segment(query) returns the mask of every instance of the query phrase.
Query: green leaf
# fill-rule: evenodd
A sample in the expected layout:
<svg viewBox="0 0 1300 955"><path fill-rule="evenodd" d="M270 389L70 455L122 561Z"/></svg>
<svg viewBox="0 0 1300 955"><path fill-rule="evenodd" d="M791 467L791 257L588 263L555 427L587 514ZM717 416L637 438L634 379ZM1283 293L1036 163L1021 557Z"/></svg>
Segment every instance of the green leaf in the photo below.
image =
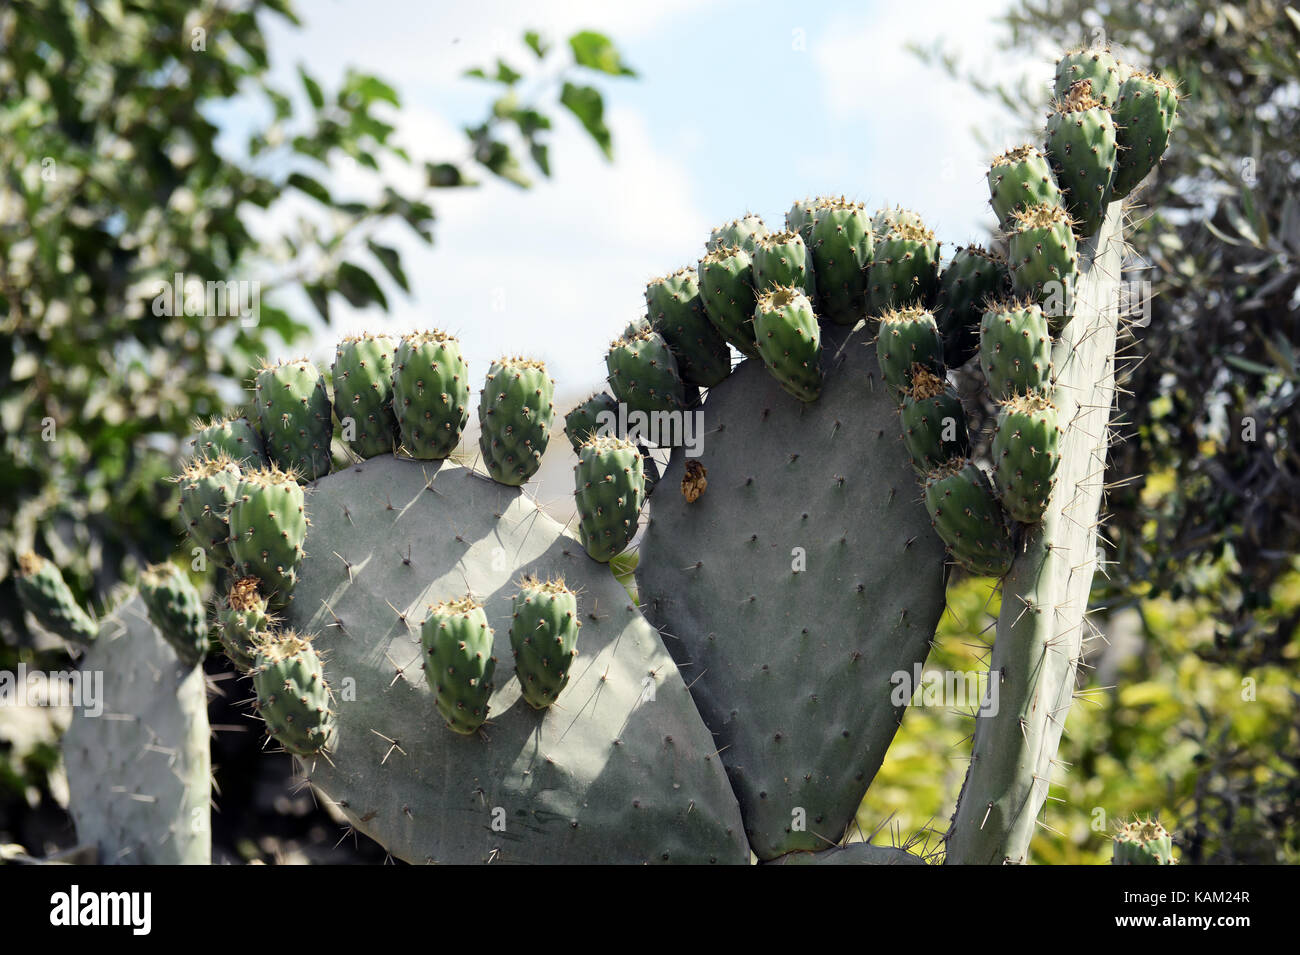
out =
<svg viewBox="0 0 1300 955"><path fill-rule="evenodd" d="M342 262L338 270L338 290L353 307L362 308L376 301L386 312L389 306L380 286L370 273L350 262Z"/></svg>
<svg viewBox="0 0 1300 955"><path fill-rule="evenodd" d="M612 136L603 119L603 100L599 91L589 86L578 86L566 81L560 99L561 103L575 115L608 159L612 159Z"/></svg>
<svg viewBox="0 0 1300 955"><path fill-rule="evenodd" d="M329 291L323 282L315 282L313 283L304 283L304 290L312 302L325 324L330 324L330 313L328 297Z"/></svg>
<svg viewBox="0 0 1300 955"><path fill-rule="evenodd" d="M531 156L538 167L545 176L550 177L551 173L550 169L548 148L546 144L535 142L531 142L529 147Z"/></svg>
<svg viewBox="0 0 1300 955"><path fill-rule="evenodd" d="M462 171L457 165L450 163L438 163L426 162L425 166L428 184L432 188L449 188L476 185L474 181L465 177Z"/></svg>
<svg viewBox="0 0 1300 955"><path fill-rule="evenodd" d="M496 81L508 85L512 85L522 78L522 74L515 71L511 68L502 60L498 58L497 65Z"/></svg>
<svg viewBox="0 0 1300 955"><path fill-rule="evenodd" d="M617 49L611 40L602 34L590 31L582 31L570 36L569 41L577 65L615 76L634 76L637 74L623 62Z"/></svg>
<svg viewBox="0 0 1300 955"><path fill-rule="evenodd" d="M299 66L298 71L303 85L314 108L319 109L323 108L325 102L323 93L321 88L317 81L310 76L302 66Z"/></svg>
<svg viewBox="0 0 1300 955"><path fill-rule="evenodd" d="M550 47L537 31L530 30L524 33L524 41L535 54L540 59L544 58L549 51Z"/></svg>
<svg viewBox="0 0 1300 955"><path fill-rule="evenodd" d="M1278 374L1278 369L1235 355L1224 355L1224 361L1233 367L1245 372L1263 376Z"/></svg>
<svg viewBox="0 0 1300 955"><path fill-rule="evenodd" d="M326 205L332 205L332 199L326 187L317 180L301 173L296 172L290 174L287 180L287 185L296 189Z"/></svg>
<svg viewBox="0 0 1300 955"><path fill-rule="evenodd" d="M349 71L346 81L341 91L341 95L351 93L355 94L367 104L372 102L379 101L387 102L395 107L400 107L400 99L395 89L375 76L353 71Z"/></svg>
<svg viewBox="0 0 1300 955"><path fill-rule="evenodd" d="M375 240L367 239L367 246L387 272L402 289L409 293L410 289L406 275L401 264L400 255L396 249L378 244Z"/></svg>

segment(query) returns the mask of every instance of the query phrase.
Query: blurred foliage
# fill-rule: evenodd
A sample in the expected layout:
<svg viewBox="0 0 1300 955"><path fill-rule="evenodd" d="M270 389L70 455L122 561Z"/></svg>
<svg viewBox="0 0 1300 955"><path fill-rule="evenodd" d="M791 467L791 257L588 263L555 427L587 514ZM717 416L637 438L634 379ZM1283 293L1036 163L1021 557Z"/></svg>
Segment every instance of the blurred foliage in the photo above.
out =
<svg viewBox="0 0 1300 955"><path fill-rule="evenodd" d="M408 229L426 243L433 242L432 190L473 185L475 169L527 188L530 172L550 176L548 109L569 109L608 157L612 149L601 93L586 77L634 75L608 38L584 30L558 51L536 31L523 34L525 67L470 71L496 89L486 120L467 128L468 158L450 162L413 158L397 139L400 95L380 78L349 69L326 82L301 65L288 90L273 83L263 25L268 18L299 24L287 0L151 0L84 4L66 0L17 0L0 6L0 332L0 637L13 642L25 633L8 573L15 552L32 547L53 557L82 599L98 601L135 563L162 559L180 542L167 482L180 442L195 418L220 414L272 342L297 343L309 328L284 302L309 301L326 323L338 296L354 307L388 310L387 287L410 291L399 252L379 239L382 229ZM261 283L257 308L240 310L213 298L196 306L187 287L163 295L176 277L229 294L236 282ZM411 196L391 186L397 173L414 167L428 185ZM335 191L330 172L355 169L347 195Z"/></svg>
<svg viewBox="0 0 1300 955"><path fill-rule="evenodd" d="M1181 863L1300 863L1300 698L1294 678L1295 659L1245 670L1203 659L1202 652L1214 644L1213 604L1203 597L1174 601L1165 597L1143 600L1138 607L1114 618L1109 643L1093 641L1084 672L1092 675L1072 705L1058 758L1060 765L1030 853L1036 863L1094 864L1109 863L1111 832L1135 813L1158 816L1173 835ZM949 699L944 706L911 706L857 817L864 834L887 822L897 840L927 828L929 851L939 850L966 771L973 706ZM999 602L991 580L966 578L949 588L949 604L926 670L966 672L983 669ZM1270 619L1300 609L1300 574L1291 573L1275 583Z"/></svg>
<svg viewBox="0 0 1300 955"><path fill-rule="evenodd" d="M1300 12L1276 0L1100 3L1089 0L1019 1L1005 18L1006 46L1040 54L1073 43L1111 42L1120 60L1175 80L1181 92L1180 121L1163 165L1140 193L1130 240L1134 249L1126 278L1152 282L1149 322L1133 330L1118 417L1125 440L1112 449L1106 535L1115 551L1107 603L1126 595L1207 596L1216 622L1215 639L1198 650L1208 657L1243 664L1280 662L1300 629L1300 606L1287 615L1265 614L1275 583L1295 568L1300 539L1300 333L1300 51ZM952 54L939 48L919 51L1014 112L1034 139L1041 135L1043 108L1050 90L1050 71L1018 83L989 84ZM1146 493L1154 474L1160 475L1159 494Z"/></svg>

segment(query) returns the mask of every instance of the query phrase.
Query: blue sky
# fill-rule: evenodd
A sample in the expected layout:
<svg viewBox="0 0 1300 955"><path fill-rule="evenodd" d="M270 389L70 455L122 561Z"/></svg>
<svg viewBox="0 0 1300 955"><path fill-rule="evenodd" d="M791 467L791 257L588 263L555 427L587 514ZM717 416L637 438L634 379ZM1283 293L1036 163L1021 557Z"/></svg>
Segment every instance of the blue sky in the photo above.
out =
<svg viewBox="0 0 1300 955"><path fill-rule="evenodd" d="M524 193L504 184L434 195L439 218L434 248L400 238L414 295L392 291L390 315L351 312L341 304L333 328L321 334L311 357L328 361L335 336L364 328L404 331L437 326L461 335L476 380L500 353L524 353L547 360L561 396L574 399L602 385L605 346L641 308L644 285L653 277L697 261L711 226L750 210L777 224L794 198L839 193L875 207L896 202L920 211L948 249L985 238L992 221L983 177L991 152L970 131L976 126L1000 148L1019 144L1014 126L994 105L916 60L904 45L942 40L987 74L1041 76L1044 89L1050 84L1052 57L1012 59L998 48L993 20L1004 2L792 4L663 0L653 5L580 2L541 4L504 0L451 5L392 0L337 2L300 3L305 29L271 27L269 45L281 85L296 88L295 65L302 61L322 80L333 81L348 65L379 74L399 89L405 105L398 119L401 141L424 159L464 155L462 124L482 117L493 89L461 75L468 66L489 64L499 55L526 63L521 32L534 27L558 42L577 28L594 28L612 36L640 78L603 81L617 160L607 164L568 115L558 115L551 151L555 177ZM342 187L362 180L344 167L326 176Z"/></svg>

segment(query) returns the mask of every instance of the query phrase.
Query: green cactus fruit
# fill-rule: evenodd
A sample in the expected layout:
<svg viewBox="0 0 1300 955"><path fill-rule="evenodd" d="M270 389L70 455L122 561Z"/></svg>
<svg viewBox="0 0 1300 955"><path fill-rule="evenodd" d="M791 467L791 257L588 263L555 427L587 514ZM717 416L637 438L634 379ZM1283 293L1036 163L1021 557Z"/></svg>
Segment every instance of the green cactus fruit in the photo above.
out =
<svg viewBox="0 0 1300 955"><path fill-rule="evenodd" d="M575 499L579 520L579 537L589 557L604 564L623 552L636 534L639 515L646 496L644 460L636 445L626 439L610 436L594 436L582 445L575 471Z"/></svg>
<svg viewBox="0 0 1300 955"><path fill-rule="evenodd" d="M928 306L935 298L939 285L940 244L934 240L933 233L924 227L905 223L897 226L876 243L868 276L869 305L872 312L879 313L892 309L912 305Z"/></svg>
<svg viewBox="0 0 1300 955"><path fill-rule="evenodd" d="M186 465L176 479L179 487L179 512L192 542L221 567L229 563L229 535L228 508L235 498L241 476L240 466L221 451L214 457L193 460Z"/></svg>
<svg viewBox="0 0 1300 955"><path fill-rule="evenodd" d="M709 252L701 259L698 268L701 299L706 315L723 338L748 357L758 357L752 322L755 295L751 257L742 247L729 247Z"/></svg>
<svg viewBox="0 0 1300 955"><path fill-rule="evenodd" d="M1049 323L1038 304L1012 299L991 302L981 319L979 345L980 365L993 400L1000 401L1035 391L1045 393L1050 390L1053 371Z"/></svg>
<svg viewBox="0 0 1300 955"><path fill-rule="evenodd" d="M1074 220L1079 236L1084 239L1097 233L1111 197L1111 188L1116 166L1117 132L1110 110L1091 93L1091 81L1082 80L1057 102L1047 121L1047 155L1064 195L1065 206Z"/></svg>
<svg viewBox="0 0 1300 955"><path fill-rule="evenodd" d="M479 445L485 467L494 480L510 486L522 486L537 470L548 443L555 412L553 402L554 382L547 373L544 362L518 357L502 357L490 367L480 398L479 419L481 430Z"/></svg>
<svg viewBox="0 0 1300 955"><path fill-rule="evenodd" d="M57 566L34 553L28 552L19 554L15 585L21 603L43 628L69 641L85 644L92 642L98 634L98 626L77 602Z"/></svg>
<svg viewBox="0 0 1300 955"><path fill-rule="evenodd" d="M1038 147L1027 144L1003 153L994 159L987 174L991 205L1003 230L1009 229L1012 224L1012 213L1038 204L1063 205L1063 197L1047 157Z"/></svg>
<svg viewBox="0 0 1300 955"><path fill-rule="evenodd" d="M793 286L803 289L810 302L816 301L816 290L813 261L799 232L787 231L758 237L752 254L753 264L754 288L760 294L779 286Z"/></svg>
<svg viewBox="0 0 1300 955"><path fill-rule="evenodd" d="M421 461L446 459L456 449L469 418L469 372L458 339L441 331L434 330L405 335L398 345L393 360L392 384L393 406L399 428L402 452Z"/></svg>
<svg viewBox="0 0 1300 955"><path fill-rule="evenodd" d="M785 218L786 231L799 233L806 246L811 246L811 233L815 209L823 199L806 198L795 201L787 212Z"/></svg>
<svg viewBox="0 0 1300 955"><path fill-rule="evenodd" d="M679 374L677 361L662 336L650 329L642 329L612 342L606 357L609 384L615 398L631 411L651 412L681 410L685 403L683 382Z"/></svg>
<svg viewBox="0 0 1300 955"><path fill-rule="evenodd" d="M674 273L655 279L648 286L645 294L650 322L655 331L661 334L676 358L682 379L686 384L712 388L730 374L731 356L726 343L704 311L697 275L695 269L682 269Z"/></svg>
<svg viewBox="0 0 1300 955"><path fill-rule="evenodd" d="M903 390L910 386L916 369L925 368L940 377L944 377L943 346L934 315L924 308L913 306L887 311L881 315L876 340L877 359L885 382L896 399L901 400Z"/></svg>
<svg viewBox="0 0 1300 955"><path fill-rule="evenodd" d="M900 412L904 444L917 471L926 472L955 458L965 458L970 452L970 443L965 414L957 391L943 379L923 368L917 368L910 387L905 390Z"/></svg>
<svg viewBox="0 0 1300 955"><path fill-rule="evenodd" d="M188 576L171 563L149 565L140 575L139 590L151 621L185 666L192 667L202 662L209 648L209 634L203 600Z"/></svg>
<svg viewBox="0 0 1300 955"><path fill-rule="evenodd" d="M1112 199L1121 199L1129 195L1157 164L1167 147L1177 118L1178 94L1173 84L1156 75L1135 71L1122 84L1113 110L1118 151L1117 164L1111 195Z"/></svg>
<svg viewBox="0 0 1300 955"><path fill-rule="evenodd" d="M1004 297L1010 290L1010 273L1006 259L1000 255L988 252L978 246L969 246L958 250L941 276L935 315L943 342L945 363L952 368L962 367L978 350L980 321L988 299Z"/></svg>
<svg viewBox="0 0 1300 955"><path fill-rule="evenodd" d="M233 583L227 596L218 609L219 640L226 655L240 673L251 672L255 662L257 636L273 629L277 621L261 595L259 579L255 577L241 577Z"/></svg>
<svg viewBox="0 0 1300 955"><path fill-rule="evenodd" d="M1175 863L1172 851L1172 838L1159 822L1152 820L1137 820L1121 827L1113 840L1112 865L1171 865Z"/></svg>
<svg viewBox="0 0 1300 955"><path fill-rule="evenodd" d="M718 251L726 248L739 247L752 255L755 245L755 238L769 234L768 230L762 219L756 215L748 214L743 217L731 221L712 230L710 238L706 244L706 251Z"/></svg>
<svg viewBox="0 0 1300 955"><path fill-rule="evenodd" d="M819 397L822 385L820 327L807 296L799 288L777 286L759 295L753 321L758 349L765 365L786 392L804 402L813 402Z"/></svg>
<svg viewBox="0 0 1300 955"><path fill-rule="evenodd" d="M838 324L851 326L866 315L867 269L872 262L874 245L870 220L863 205L842 198L822 201L813 211L807 243L812 255L817 282L821 316Z"/></svg>
<svg viewBox="0 0 1300 955"><path fill-rule="evenodd" d="M514 656L516 673L525 701L535 709L544 709L554 703L568 683L571 664L578 654L576 644L580 629L577 596L561 579L545 581L526 575L519 583L519 592L514 596L509 636Z"/></svg>
<svg viewBox="0 0 1300 955"><path fill-rule="evenodd" d="M572 409L565 417L565 433L575 452L579 451L588 438L595 434L613 434L617 426L618 402L606 392L599 392L591 396Z"/></svg>
<svg viewBox="0 0 1300 955"><path fill-rule="evenodd" d="M925 504L933 527L955 561L972 574L1001 577L1010 569L1014 555L1011 533L1004 510L994 492L987 475L976 464L964 459L956 459L929 472L923 483Z"/></svg>
<svg viewBox="0 0 1300 955"><path fill-rule="evenodd" d="M240 576L255 576L261 581L261 589L273 609L284 608L290 601L304 553L307 523L304 493L293 474L274 467L244 473L229 512L231 554L235 571Z"/></svg>
<svg viewBox="0 0 1300 955"><path fill-rule="evenodd" d="M261 367L254 380L254 393L260 428L270 460L281 469L292 469L303 480L312 481L329 472L332 464L331 447L333 428L331 407L323 376L313 363L305 358Z"/></svg>
<svg viewBox="0 0 1300 955"><path fill-rule="evenodd" d="M266 723L268 735L277 740L287 752L305 758L328 752L333 744L335 732L334 716L330 708L331 693L324 676L321 660L309 638L289 630L259 634L252 672L258 711Z"/></svg>
<svg viewBox="0 0 1300 955"><path fill-rule="evenodd" d="M262 438L247 418L240 415L233 415L196 423L196 433L189 443L192 456L196 459L214 458L224 453L242 467L265 467L270 463L265 452Z"/></svg>
<svg viewBox="0 0 1300 955"><path fill-rule="evenodd" d="M1062 430L1059 426L1056 407L1040 393L1015 396L1002 403L991 448L995 480L1004 506L1012 518L1026 524L1038 523L1046 509L1061 456L1059 448Z"/></svg>
<svg viewBox="0 0 1300 955"><path fill-rule="evenodd" d="M1066 54L1057 61L1054 88L1055 99L1063 99L1079 81L1090 81L1093 94L1106 108L1112 108L1116 103L1122 80L1122 67L1106 49L1081 49Z"/></svg>
<svg viewBox="0 0 1300 955"><path fill-rule="evenodd" d="M1014 292L1042 305L1054 333L1058 335L1071 319L1073 314L1074 285L1079 269L1079 259L1076 242L1069 215L1059 206L1041 204L1013 214L1013 228L1009 236L1009 264Z"/></svg>
<svg viewBox="0 0 1300 955"><path fill-rule="evenodd" d="M392 404L393 390L392 377L394 357L397 344L391 337L366 334L344 338L336 346L335 359L331 367L335 413L341 425L344 439L355 453L362 458L393 453L398 426Z"/></svg>
<svg viewBox="0 0 1300 955"><path fill-rule="evenodd" d="M877 242L883 238L900 226L908 226L920 229L926 229L925 224L921 216L916 212L896 206L894 207L883 207L874 213L872 219L872 231Z"/></svg>
<svg viewBox="0 0 1300 955"><path fill-rule="evenodd" d="M492 654L493 634L481 605L470 596L459 599L441 602L430 607L430 613L422 623L421 640L425 658L424 671L429 685L436 695L435 704L451 730L463 735L474 734L487 719L496 659Z"/></svg>

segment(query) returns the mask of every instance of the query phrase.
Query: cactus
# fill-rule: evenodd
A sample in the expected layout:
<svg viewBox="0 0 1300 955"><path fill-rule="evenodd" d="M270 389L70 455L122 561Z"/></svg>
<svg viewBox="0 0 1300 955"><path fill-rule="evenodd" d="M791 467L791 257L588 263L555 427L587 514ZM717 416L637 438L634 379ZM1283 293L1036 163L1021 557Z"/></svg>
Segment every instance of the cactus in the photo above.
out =
<svg viewBox="0 0 1300 955"><path fill-rule="evenodd" d="M666 342L658 333L648 329L630 330L631 334L612 342L606 357L609 385L616 399L631 410L649 413L659 411L675 411L685 406L684 388L676 360Z"/></svg>
<svg viewBox="0 0 1300 955"><path fill-rule="evenodd" d="M840 325L852 325L866 315L866 269L872 262L874 246L870 220L863 205L842 199L823 201L812 210L806 242L812 256L818 285L819 304L823 317Z"/></svg>
<svg viewBox="0 0 1300 955"><path fill-rule="evenodd" d="M555 702L568 683L571 665L578 654L576 645L581 623L578 617L577 595L560 580L541 581L527 576L520 581L519 592L513 597L513 610L509 632L516 672L525 701L536 709L543 709Z"/></svg>
<svg viewBox="0 0 1300 955"><path fill-rule="evenodd" d="M916 225L904 221L876 242L868 277L869 308L877 315L889 310L915 305L926 307L933 301L938 290L940 248L932 233L922 225Z"/></svg>
<svg viewBox="0 0 1300 955"><path fill-rule="evenodd" d="M472 735L486 722L490 708L488 702L494 688L492 680L497 660L492 654L493 635L482 606L469 596L432 605L421 629L425 676L435 695L435 705L450 729L462 735Z"/></svg>
<svg viewBox="0 0 1300 955"><path fill-rule="evenodd" d="M979 342L980 365L992 399L999 401L1034 391L1049 392L1054 371L1051 358L1052 345L1048 321L1038 304L1010 299L990 302L981 320Z"/></svg>
<svg viewBox="0 0 1300 955"><path fill-rule="evenodd" d="M677 360L682 379L686 384L712 388L730 373L730 353L724 340L705 313L700 294L698 275L694 269L683 269L650 282L645 293L650 325L662 335Z"/></svg>
<svg viewBox="0 0 1300 955"><path fill-rule="evenodd" d="M747 357L758 357L752 321L755 299L752 260L748 252L738 247L728 247L709 252L701 259L698 269L701 298L706 315L723 338Z"/></svg>
<svg viewBox="0 0 1300 955"><path fill-rule="evenodd" d="M1112 187L1112 197L1117 200L1128 196L1156 165L1168 145L1177 117L1178 95L1174 85L1154 74L1135 72L1122 83L1113 111L1116 126L1117 166Z"/></svg>
<svg viewBox="0 0 1300 955"><path fill-rule="evenodd" d="M217 611L217 620L219 640L228 658L239 672L246 673L254 668L257 649L255 639L259 634L271 631L278 623L261 594L259 579L255 577L242 577L235 581Z"/></svg>
<svg viewBox="0 0 1300 955"><path fill-rule="evenodd" d="M281 469L292 469L306 480L313 480L330 470L333 426L331 408L323 377L317 368L306 358L272 365L265 363L254 379L254 398L261 434L270 460Z"/></svg>
<svg viewBox="0 0 1300 955"><path fill-rule="evenodd" d="M235 499L241 475L240 466L220 450L215 456L194 460L187 464L176 478L179 488L179 511L191 540L208 558L221 566L229 563L229 530L228 509Z"/></svg>
<svg viewBox="0 0 1300 955"><path fill-rule="evenodd" d="M990 299L1004 296L1010 291L1010 276L1006 259L998 254L988 252L978 246L968 246L958 250L941 275L938 299L934 312L944 347L944 360L949 367L960 368L978 351L978 331L985 304Z"/></svg>
<svg viewBox="0 0 1300 955"><path fill-rule="evenodd" d="M421 460L439 460L448 457L457 447L469 417L469 371L458 340L444 332L435 330L405 335L398 345L393 359L392 378L392 402L399 430L401 450L408 455Z"/></svg>
<svg viewBox="0 0 1300 955"><path fill-rule="evenodd" d="M811 247L811 234L816 208L824 200L811 198L806 198L795 201L787 212L785 218L786 231L799 233L806 247Z"/></svg>
<svg viewBox="0 0 1300 955"><path fill-rule="evenodd" d="M393 410L393 363L397 344L391 337L366 334L345 338L338 343L331 373L334 396L334 410L343 429L344 440L358 457L367 458L394 452L397 423Z"/></svg>
<svg viewBox="0 0 1300 955"><path fill-rule="evenodd" d="M310 641L291 630L258 635L251 676L256 694L256 709L265 722L268 735L280 743L284 750L297 756L308 757L327 752L333 740L334 724L329 687L325 679L321 660Z"/></svg>
<svg viewBox="0 0 1300 955"><path fill-rule="evenodd" d="M307 525L304 493L293 473L272 468L243 473L236 497L228 512L231 534L229 545L234 569L238 575L257 577L261 582L261 589L272 608L283 608L291 599L304 553Z"/></svg>
<svg viewBox="0 0 1300 955"><path fill-rule="evenodd" d="M924 482L924 501L934 529L947 548L952 559L972 573L1000 577L1009 570L1014 556L1011 535L1006 515L996 496L987 476L978 466L963 458L951 460L929 472Z"/></svg>
<svg viewBox="0 0 1300 955"><path fill-rule="evenodd" d="M957 390L922 366L916 370L910 386L905 389L900 411L904 445L912 459L913 466L924 473L954 458L965 457L969 454L970 444L965 415Z"/></svg>
<svg viewBox="0 0 1300 955"><path fill-rule="evenodd" d="M816 301L816 284L812 258L801 235L793 230L757 237L752 255L754 288L760 294L778 287L792 286L802 289L811 303Z"/></svg>
<svg viewBox="0 0 1300 955"><path fill-rule="evenodd" d="M544 363L530 359L506 357L498 360L490 367L479 403L480 440L479 445L484 464L493 479L511 486L521 486L535 473L547 446L554 417L553 393L554 382L547 373Z"/></svg>
<svg viewBox="0 0 1300 955"><path fill-rule="evenodd" d="M607 563L626 548L636 533L640 511L647 494L642 453L630 441L614 437L592 436L579 448L579 462L575 466L575 499L578 511L580 540L592 560Z"/></svg>
<svg viewBox="0 0 1300 955"><path fill-rule="evenodd" d="M1014 520L1030 524L1038 522L1046 510L1055 475L1060 462L1060 429L1055 405L1038 392L1013 397L1002 402L990 453L994 462L994 479L1007 512Z"/></svg>
<svg viewBox="0 0 1300 955"><path fill-rule="evenodd" d="M1040 204L1062 205L1063 197L1047 157L1041 150L1029 143L1002 153L993 160L987 175L990 193L990 204L998 218L1001 228L1005 230L1012 227L1012 214Z"/></svg>
<svg viewBox="0 0 1300 955"><path fill-rule="evenodd" d="M1092 93L1091 80L1082 80L1072 86L1056 103L1047 123L1047 155L1064 195L1065 203L1081 238L1093 235L1098 229L1111 195L1111 188L1116 166L1116 132L1115 123L1105 102Z"/></svg>
<svg viewBox="0 0 1300 955"><path fill-rule="evenodd" d="M875 239L879 240L884 238L898 227L905 226L921 229L925 229L925 224L921 216L917 213L899 206L879 208L873 215L871 224Z"/></svg>
<svg viewBox="0 0 1300 955"><path fill-rule="evenodd" d="M573 408L565 417L565 433L574 451L579 452L584 443L593 435L610 433L607 428L602 429L602 418L608 422L610 416L617 420L618 402L606 392L597 392Z"/></svg>
<svg viewBox="0 0 1300 955"><path fill-rule="evenodd" d="M1069 215L1059 206L1041 204L1013 214L1014 225L1009 237L1009 260L1014 290L1032 301L1043 303L1054 333L1058 334L1071 319L1075 280L1079 270L1078 250Z"/></svg>
<svg viewBox="0 0 1300 955"><path fill-rule="evenodd" d="M880 316L876 344L876 354L883 379L890 391L900 402L904 390L911 385L916 369L923 368L940 375L944 375L943 346L934 315L921 307L905 307L900 309L886 311Z"/></svg>
<svg viewBox="0 0 1300 955"><path fill-rule="evenodd" d="M150 620L173 649L182 664L193 667L202 662L209 648L209 636L205 609L201 596L188 577L172 563L149 566L141 573L139 583L140 595L147 609Z"/></svg>
<svg viewBox="0 0 1300 955"><path fill-rule="evenodd" d="M777 286L759 295L753 321L758 349L767 368L785 391L802 401L816 401L822 385L820 328L809 301L802 291L794 287Z"/></svg>
<svg viewBox="0 0 1300 955"><path fill-rule="evenodd" d="M189 443L189 452L194 459L199 461L224 454L241 467L266 467L270 462L265 453L261 436L245 416L239 415L214 418L207 422L196 423L196 433Z"/></svg>
<svg viewBox="0 0 1300 955"><path fill-rule="evenodd" d="M1056 99L1063 99L1079 81L1089 81L1092 93L1104 107L1110 108L1115 105L1120 89L1122 67L1107 49L1082 49L1066 53L1057 61L1054 89Z"/></svg>
<svg viewBox="0 0 1300 955"><path fill-rule="evenodd" d="M1175 863L1172 851L1172 838L1158 821L1138 819L1121 827L1113 840L1112 865L1171 865Z"/></svg>
<svg viewBox="0 0 1300 955"><path fill-rule="evenodd" d="M711 236L706 244L706 251L719 251L727 248L739 247L752 255L757 237L768 235L768 230L762 219L756 215L748 214L743 217L729 222L712 230Z"/></svg>
<svg viewBox="0 0 1300 955"><path fill-rule="evenodd" d="M100 628L76 600L56 565L30 551L19 555L15 584L17 593L24 609L34 617L40 626L54 634L75 643L88 644L96 638Z"/></svg>

